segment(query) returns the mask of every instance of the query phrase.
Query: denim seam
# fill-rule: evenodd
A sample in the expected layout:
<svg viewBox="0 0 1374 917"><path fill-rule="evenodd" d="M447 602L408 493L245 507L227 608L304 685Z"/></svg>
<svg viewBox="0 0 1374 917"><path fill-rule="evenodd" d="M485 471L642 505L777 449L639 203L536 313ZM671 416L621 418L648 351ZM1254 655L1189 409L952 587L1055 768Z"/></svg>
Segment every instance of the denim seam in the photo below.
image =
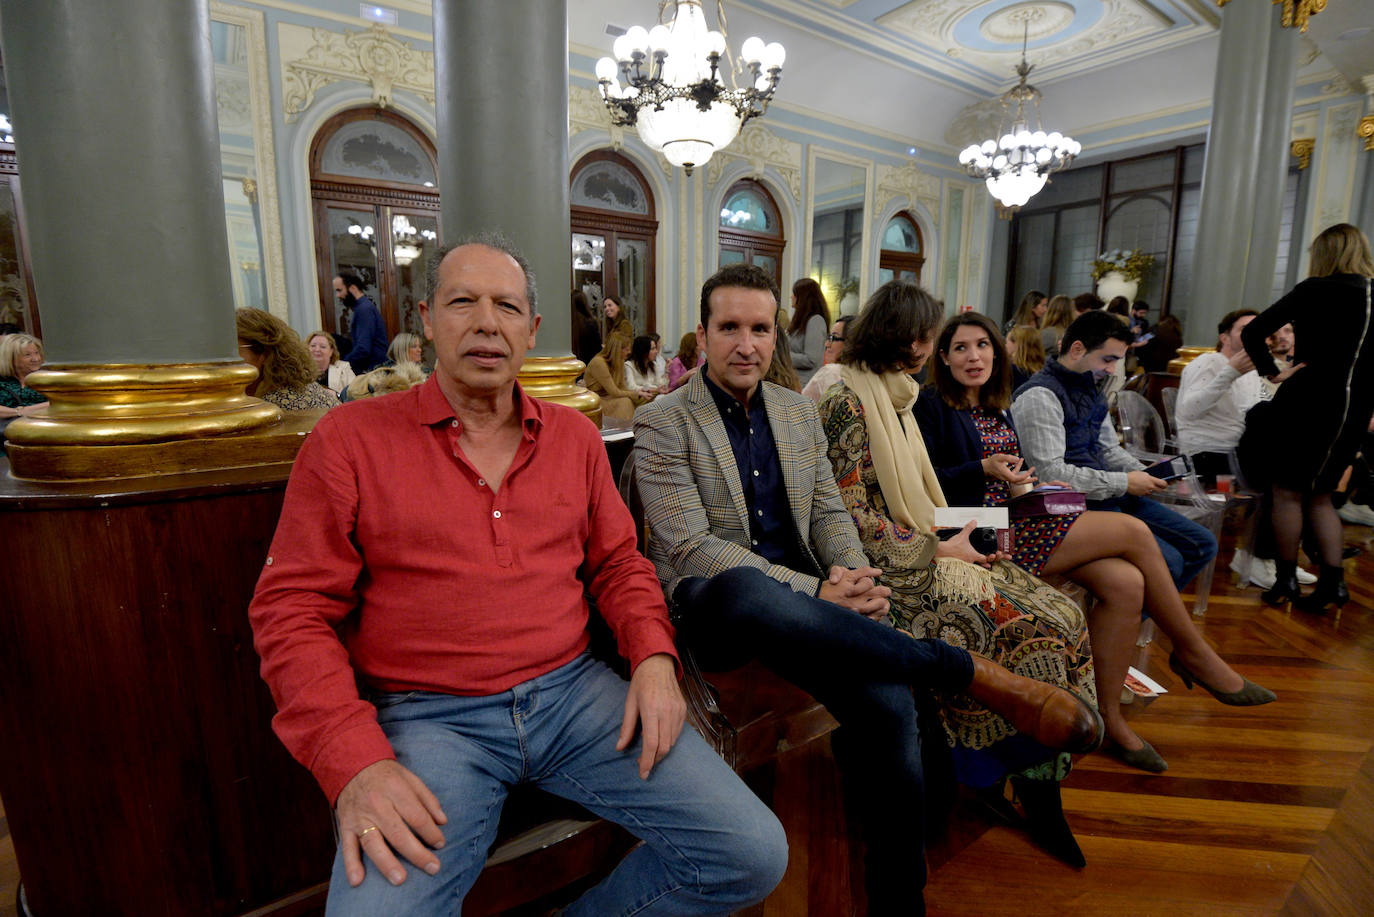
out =
<svg viewBox="0 0 1374 917"><path fill-rule="evenodd" d="M626 819L621 824L632 822L647 834L652 834L662 842L664 846L673 851L681 861L689 866L693 874L693 886L700 894L705 891L701 878L700 866L683 851L673 844L670 839L657 829L650 829L633 812L622 806L611 804L598 794L588 788L572 776L560 771L556 775L578 787L590 799L607 808L619 813ZM676 882L673 887L659 892L649 902L642 905L636 910L625 912L632 914L637 912L662 897L685 886Z"/></svg>

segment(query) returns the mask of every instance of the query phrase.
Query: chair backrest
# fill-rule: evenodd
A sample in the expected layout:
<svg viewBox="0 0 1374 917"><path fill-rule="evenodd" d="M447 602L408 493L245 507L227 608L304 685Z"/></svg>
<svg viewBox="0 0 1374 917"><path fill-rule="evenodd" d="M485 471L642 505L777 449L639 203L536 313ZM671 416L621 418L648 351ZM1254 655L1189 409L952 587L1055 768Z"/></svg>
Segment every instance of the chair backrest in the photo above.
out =
<svg viewBox="0 0 1374 917"><path fill-rule="evenodd" d="M618 483L618 488L623 501L629 509L635 522L638 548L641 553L647 553L647 542L648 528L643 506L637 486L634 457L632 453L623 464Z"/></svg>
<svg viewBox="0 0 1374 917"><path fill-rule="evenodd" d="M1118 393L1117 408L1121 426L1120 432L1127 450L1133 453L1147 452L1156 453L1164 451L1169 442L1163 420L1144 396L1136 392L1124 390Z"/></svg>
<svg viewBox="0 0 1374 917"><path fill-rule="evenodd" d="M1160 396L1169 433L1173 437L1177 437L1177 426L1175 413L1179 390L1177 386L1170 386L1160 390Z"/></svg>

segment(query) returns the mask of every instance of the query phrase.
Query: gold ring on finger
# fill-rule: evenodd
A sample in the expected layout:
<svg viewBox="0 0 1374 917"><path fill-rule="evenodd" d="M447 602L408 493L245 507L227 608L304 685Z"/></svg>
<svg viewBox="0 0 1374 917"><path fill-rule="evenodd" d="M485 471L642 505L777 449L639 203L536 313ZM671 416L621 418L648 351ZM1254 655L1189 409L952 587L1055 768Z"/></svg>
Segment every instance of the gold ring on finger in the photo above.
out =
<svg viewBox="0 0 1374 917"><path fill-rule="evenodd" d="M361 833L359 833L358 837L360 844L368 833L379 829L374 825L364 829Z"/></svg>

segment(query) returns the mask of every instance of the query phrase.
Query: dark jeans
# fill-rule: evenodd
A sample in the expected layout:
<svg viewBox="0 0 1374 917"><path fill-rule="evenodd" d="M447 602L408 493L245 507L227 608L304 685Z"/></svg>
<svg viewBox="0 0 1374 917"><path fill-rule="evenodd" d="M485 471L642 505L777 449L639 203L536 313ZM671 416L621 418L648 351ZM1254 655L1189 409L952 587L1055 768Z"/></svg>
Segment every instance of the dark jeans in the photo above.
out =
<svg viewBox="0 0 1374 917"><path fill-rule="evenodd" d="M709 578L688 578L678 586L673 598L681 614L681 630L705 669L732 669L754 657L776 674L812 694L840 722L843 741L836 745L836 758L864 834L870 915L925 913L921 891L926 881L924 782L916 707L912 689L960 692L972 681L974 663L967 652L936 640L915 639L832 603L802 594L752 568L737 568Z"/></svg>

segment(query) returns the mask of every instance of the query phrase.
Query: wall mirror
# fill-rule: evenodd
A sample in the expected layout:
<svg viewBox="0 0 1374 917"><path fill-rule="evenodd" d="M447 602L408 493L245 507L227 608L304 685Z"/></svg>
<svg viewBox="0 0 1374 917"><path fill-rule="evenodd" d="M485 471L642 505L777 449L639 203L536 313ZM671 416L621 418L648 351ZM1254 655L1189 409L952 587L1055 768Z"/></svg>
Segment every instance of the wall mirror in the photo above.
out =
<svg viewBox="0 0 1374 917"><path fill-rule="evenodd" d="M811 234L808 274L819 282L829 305L832 316L857 311L868 285L863 281L867 274L865 237L866 227L868 170L865 165L813 152L809 169L811 190L808 200Z"/></svg>
<svg viewBox="0 0 1374 917"><path fill-rule="evenodd" d="M268 91L265 36L262 13L211 3L211 43L214 71L230 274L235 307L261 308L286 319L287 312L280 223L276 191L275 162Z"/></svg>

